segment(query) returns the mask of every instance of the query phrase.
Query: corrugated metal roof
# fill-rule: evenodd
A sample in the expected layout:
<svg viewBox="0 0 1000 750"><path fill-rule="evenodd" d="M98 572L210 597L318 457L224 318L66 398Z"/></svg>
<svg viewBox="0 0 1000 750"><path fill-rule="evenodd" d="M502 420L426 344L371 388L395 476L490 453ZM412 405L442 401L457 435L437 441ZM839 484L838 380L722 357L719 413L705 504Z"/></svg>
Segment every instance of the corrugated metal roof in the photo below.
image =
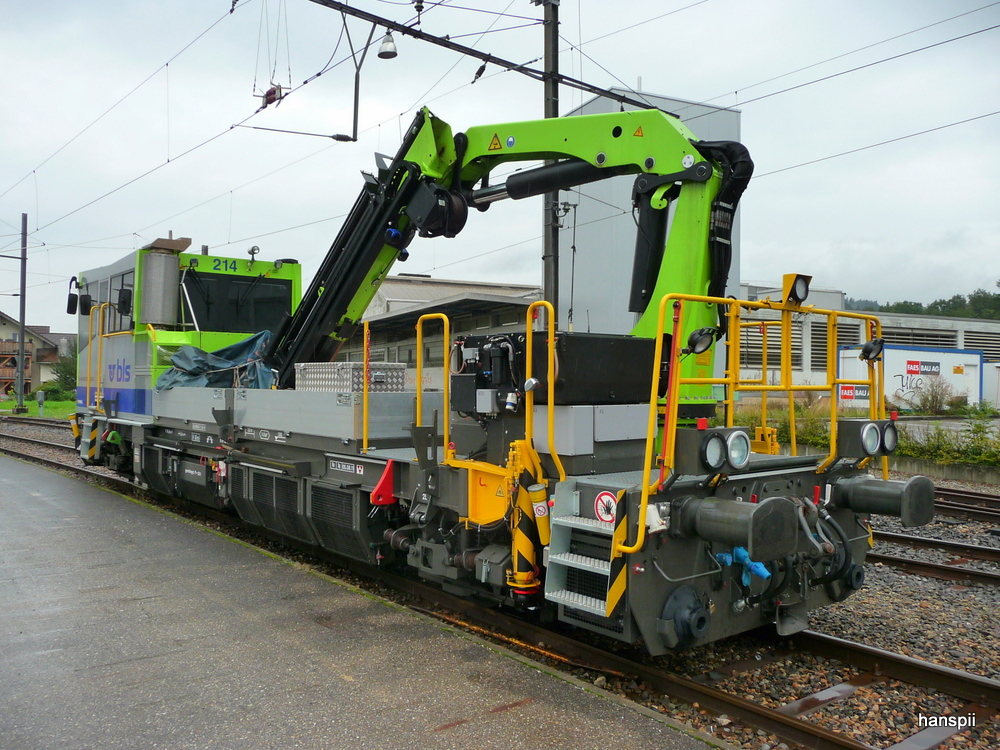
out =
<svg viewBox="0 0 1000 750"><path fill-rule="evenodd" d="M437 279L426 277L390 276L384 281L366 311L367 318L416 306L422 306L440 300L467 297L508 298L534 300L540 298L542 291L540 287L528 285Z"/></svg>
<svg viewBox="0 0 1000 750"><path fill-rule="evenodd" d="M378 295L390 300L411 300L415 302L438 299L468 292L501 296L522 297L534 295L540 291L540 287L529 285L507 284L424 278L388 276L379 291Z"/></svg>

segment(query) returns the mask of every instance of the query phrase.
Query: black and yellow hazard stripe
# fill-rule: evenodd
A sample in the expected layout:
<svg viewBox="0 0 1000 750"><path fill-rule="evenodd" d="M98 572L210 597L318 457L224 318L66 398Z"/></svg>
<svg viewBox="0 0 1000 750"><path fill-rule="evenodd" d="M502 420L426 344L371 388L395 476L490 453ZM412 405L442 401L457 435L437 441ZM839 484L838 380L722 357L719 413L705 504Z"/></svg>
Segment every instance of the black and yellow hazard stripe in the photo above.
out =
<svg viewBox="0 0 1000 750"><path fill-rule="evenodd" d="M535 521L532 502L527 487L534 481L529 473L525 470L520 477L515 506L511 517L512 535L512 551L513 571L507 583L518 593L532 593L538 590L541 584L537 574L538 530Z"/></svg>
<svg viewBox="0 0 1000 750"><path fill-rule="evenodd" d="M87 449L87 460L94 460L96 456L98 443L98 427L95 421L91 424Z"/></svg>
<svg viewBox="0 0 1000 750"><path fill-rule="evenodd" d="M74 439L74 446L76 451L79 452L81 440L82 440L82 434L79 423L79 415L75 414L69 418L71 431Z"/></svg>
<svg viewBox="0 0 1000 750"><path fill-rule="evenodd" d="M610 617L624 596L627 582L626 555L622 554L616 556L612 553L608 582L608 589L606 599L605 617ZM615 518L612 540L612 550L625 545L627 541L628 526L627 521L627 501L626 490L622 489L617 494L617 498Z"/></svg>

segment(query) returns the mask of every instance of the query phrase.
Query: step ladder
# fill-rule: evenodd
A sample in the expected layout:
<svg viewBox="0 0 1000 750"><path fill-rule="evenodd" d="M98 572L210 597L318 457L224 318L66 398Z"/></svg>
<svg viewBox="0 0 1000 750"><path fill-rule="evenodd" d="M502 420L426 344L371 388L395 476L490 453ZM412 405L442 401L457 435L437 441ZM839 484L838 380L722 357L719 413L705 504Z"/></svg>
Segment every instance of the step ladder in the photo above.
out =
<svg viewBox="0 0 1000 750"><path fill-rule="evenodd" d="M610 618L621 601L625 592L625 555L611 558L611 551L616 540L616 534L624 534L627 520L616 515L614 522L606 522L580 515L580 496L575 478L557 484L550 516L551 538L548 550L545 586L545 598L550 601L603 618ZM624 516L625 504L619 501L617 509Z"/></svg>

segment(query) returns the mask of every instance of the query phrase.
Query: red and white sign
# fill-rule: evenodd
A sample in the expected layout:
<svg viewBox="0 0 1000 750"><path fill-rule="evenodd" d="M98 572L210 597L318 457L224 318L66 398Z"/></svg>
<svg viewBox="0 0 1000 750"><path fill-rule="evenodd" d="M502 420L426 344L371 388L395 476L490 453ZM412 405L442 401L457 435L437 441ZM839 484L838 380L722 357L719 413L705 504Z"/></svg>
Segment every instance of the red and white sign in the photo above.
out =
<svg viewBox="0 0 1000 750"><path fill-rule="evenodd" d="M598 520L607 523L614 523L616 516L617 498L613 493L606 491L602 491L595 497L595 515Z"/></svg>

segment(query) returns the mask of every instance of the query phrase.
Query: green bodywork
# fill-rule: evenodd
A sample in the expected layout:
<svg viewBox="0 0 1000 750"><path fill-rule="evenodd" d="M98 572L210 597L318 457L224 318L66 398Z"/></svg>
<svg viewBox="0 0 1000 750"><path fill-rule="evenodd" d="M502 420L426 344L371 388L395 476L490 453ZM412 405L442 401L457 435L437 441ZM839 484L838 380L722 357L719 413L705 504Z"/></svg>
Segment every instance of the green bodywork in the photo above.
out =
<svg viewBox="0 0 1000 750"><path fill-rule="evenodd" d="M148 341L154 354L151 365L153 382L170 367L169 357L179 346L190 345L211 352L245 340L249 334L242 332L232 332L154 329L135 322L133 332L136 342ZM179 257L181 274L194 263L199 270L209 270L214 274L224 274L245 277L252 277L261 274L268 278L291 280L292 313L298 305L302 295L301 282L301 266L297 263L283 263L279 269L271 261L253 261L217 256L188 253L180 253ZM152 251L140 250L136 252L135 279L135 294L133 320L138 322L142 317L142 300L144 257Z"/></svg>

